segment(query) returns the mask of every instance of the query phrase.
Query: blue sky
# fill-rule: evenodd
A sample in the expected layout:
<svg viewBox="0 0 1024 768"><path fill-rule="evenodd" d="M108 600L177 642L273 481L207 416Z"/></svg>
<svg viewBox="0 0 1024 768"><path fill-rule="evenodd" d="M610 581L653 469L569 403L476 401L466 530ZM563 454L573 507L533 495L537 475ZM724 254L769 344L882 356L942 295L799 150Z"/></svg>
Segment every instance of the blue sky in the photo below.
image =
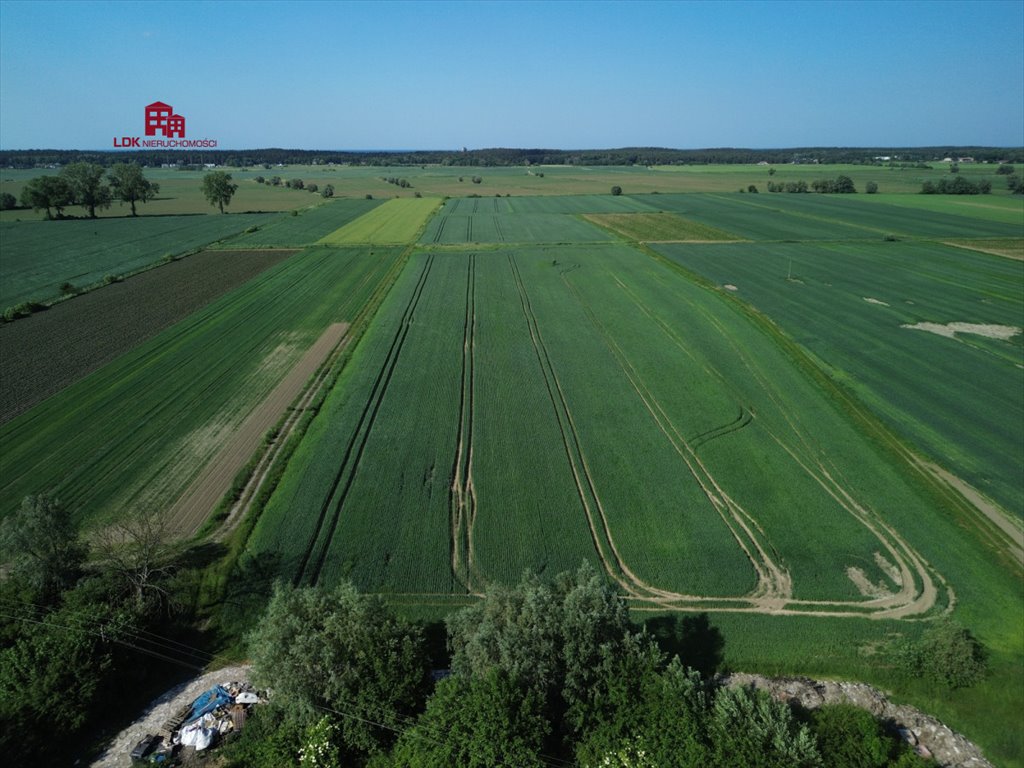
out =
<svg viewBox="0 0 1024 768"><path fill-rule="evenodd" d="M143 106L162 99L187 119L187 138L215 138L221 148L281 147L320 149L440 149L493 147L600 148L629 146L722 147L1024 145L1024 1L920 2L258 2L63 2L0 0L0 148L111 148L114 136L142 136Z"/></svg>

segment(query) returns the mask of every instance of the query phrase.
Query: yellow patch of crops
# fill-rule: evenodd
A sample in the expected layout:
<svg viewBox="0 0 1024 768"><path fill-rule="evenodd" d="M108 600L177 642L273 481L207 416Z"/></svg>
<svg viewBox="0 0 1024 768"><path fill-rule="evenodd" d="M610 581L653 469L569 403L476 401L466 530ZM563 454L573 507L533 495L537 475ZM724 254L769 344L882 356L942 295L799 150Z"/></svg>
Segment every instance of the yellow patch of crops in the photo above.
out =
<svg viewBox="0 0 1024 768"><path fill-rule="evenodd" d="M416 238L422 226L438 207L441 201L436 198L400 198L391 200L332 232L319 240L317 244L330 245L357 244L399 244L409 242Z"/></svg>

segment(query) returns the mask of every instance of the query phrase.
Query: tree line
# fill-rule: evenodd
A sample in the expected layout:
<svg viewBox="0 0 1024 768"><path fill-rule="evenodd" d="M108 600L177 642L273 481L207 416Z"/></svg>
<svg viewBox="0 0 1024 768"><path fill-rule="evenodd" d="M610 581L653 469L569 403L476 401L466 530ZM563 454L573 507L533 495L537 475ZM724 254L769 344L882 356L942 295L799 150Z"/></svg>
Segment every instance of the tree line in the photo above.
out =
<svg viewBox="0 0 1024 768"><path fill-rule="evenodd" d="M38 211L45 210L47 219L64 218L64 209L74 205L81 206L91 218L96 218L96 210L109 208L114 199L131 204L131 216L137 216L136 202L144 203L155 198L159 191L159 184L146 179L140 166L136 163L116 163L108 170L100 164L87 162L75 162L63 167L57 175L40 176L29 180L22 189L19 202L24 207ZM4 208L12 207L9 200L4 200Z"/></svg>
<svg viewBox="0 0 1024 768"><path fill-rule="evenodd" d="M258 711L239 738L224 748L227 767L364 766L371 768L537 768L553 765L588 767L747 768L919 768L930 765L866 712L851 706L830 705L813 712L797 710L753 689L719 687L712 676L722 661L723 638L704 615L679 619L671 656L662 648L656 635L631 623L626 602L591 566L544 581L530 574L514 587L491 586L481 601L450 615L446 622L449 675L435 684L423 628L394 614L379 597L362 595L348 582L331 589L278 586L249 640L254 682L273 691L270 705ZM978 644L963 628L942 624L922 641L906 645L907 674L919 674L937 659L966 673L941 685L970 685L983 673L984 661Z"/></svg>
<svg viewBox="0 0 1024 768"><path fill-rule="evenodd" d="M1024 163L1024 147L935 146L931 147L840 148L826 147L760 149L732 148L678 149L656 147L570 150L556 149L502 148L412 151L337 151L270 148L245 150L145 150L134 152L61 150L0 150L0 167L29 168L87 162L108 166L128 158L143 165L157 168L161 165L200 166L206 163L236 167L245 167L319 163L376 166L410 166L433 165L467 166L574 165L620 165L755 164L761 162L784 164L842 163L881 166L897 163L911 166L948 157L972 157L979 163Z"/></svg>

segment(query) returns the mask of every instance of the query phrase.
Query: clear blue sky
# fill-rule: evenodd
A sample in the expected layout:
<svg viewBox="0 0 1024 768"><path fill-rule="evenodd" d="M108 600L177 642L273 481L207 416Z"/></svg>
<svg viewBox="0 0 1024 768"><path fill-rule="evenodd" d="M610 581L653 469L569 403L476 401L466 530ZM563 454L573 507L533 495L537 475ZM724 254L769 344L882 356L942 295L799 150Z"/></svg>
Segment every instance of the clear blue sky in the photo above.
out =
<svg viewBox="0 0 1024 768"><path fill-rule="evenodd" d="M113 136L142 136L144 105L162 99L187 119L187 138L215 138L221 148L438 149L495 147L600 148L629 146L722 147L1024 145L1024 0L955 2L393 2L63 2L0 0L0 148L111 148Z"/></svg>

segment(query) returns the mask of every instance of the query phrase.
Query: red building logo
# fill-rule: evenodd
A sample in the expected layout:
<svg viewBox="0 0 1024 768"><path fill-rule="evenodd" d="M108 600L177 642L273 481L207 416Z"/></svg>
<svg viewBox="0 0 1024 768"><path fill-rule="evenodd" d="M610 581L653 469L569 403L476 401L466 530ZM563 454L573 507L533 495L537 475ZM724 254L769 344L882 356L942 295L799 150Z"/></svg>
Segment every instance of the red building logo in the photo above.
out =
<svg viewBox="0 0 1024 768"><path fill-rule="evenodd" d="M185 138L185 117L173 113L173 107L162 102L158 101L145 106L145 136L155 136L160 133L167 138Z"/></svg>

